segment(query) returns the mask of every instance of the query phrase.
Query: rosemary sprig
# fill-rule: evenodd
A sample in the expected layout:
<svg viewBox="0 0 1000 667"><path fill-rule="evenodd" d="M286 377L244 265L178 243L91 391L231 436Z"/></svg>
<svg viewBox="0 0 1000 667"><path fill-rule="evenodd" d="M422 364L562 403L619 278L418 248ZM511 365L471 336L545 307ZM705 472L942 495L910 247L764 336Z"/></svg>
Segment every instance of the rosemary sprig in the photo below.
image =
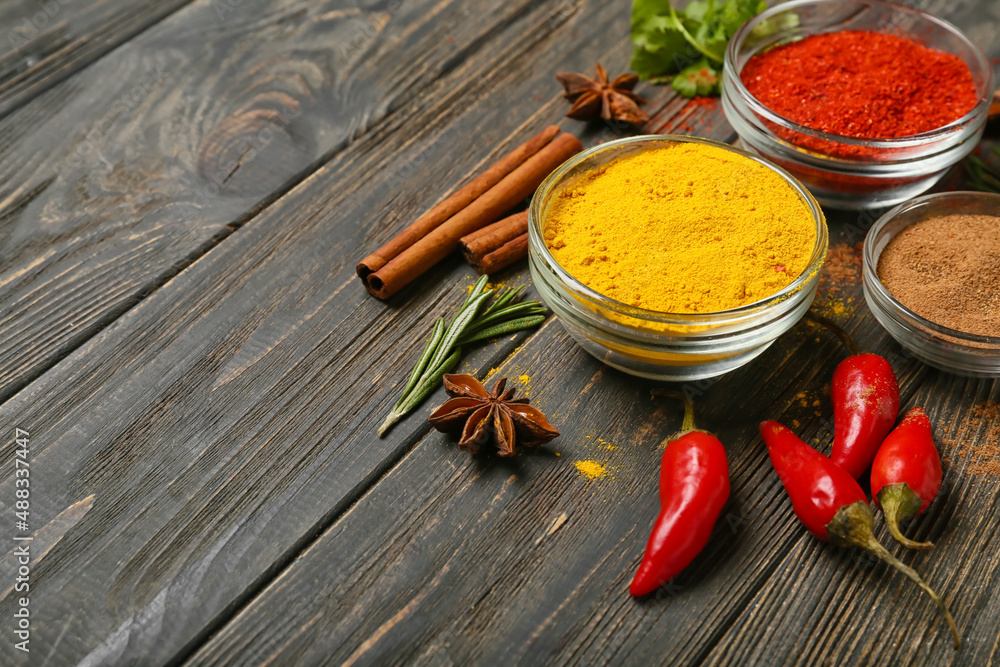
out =
<svg viewBox="0 0 1000 667"><path fill-rule="evenodd" d="M968 185L973 189L984 192L996 193L1000 194L1000 171L994 168L985 160L975 155L969 155L966 164L966 171L968 175ZM1000 147L994 147L991 152L1000 160Z"/></svg>
<svg viewBox="0 0 1000 667"><path fill-rule="evenodd" d="M462 355L461 346L538 325L545 320L545 307L538 301L514 302L523 287L502 290L490 306L482 307L494 294L494 290L484 290L489 276L484 275L475 284L457 313L446 327L443 317L436 320L430 338L412 371L400 397L378 430L379 437L423 401L442 382L442 376L456 366Z"/></svg>

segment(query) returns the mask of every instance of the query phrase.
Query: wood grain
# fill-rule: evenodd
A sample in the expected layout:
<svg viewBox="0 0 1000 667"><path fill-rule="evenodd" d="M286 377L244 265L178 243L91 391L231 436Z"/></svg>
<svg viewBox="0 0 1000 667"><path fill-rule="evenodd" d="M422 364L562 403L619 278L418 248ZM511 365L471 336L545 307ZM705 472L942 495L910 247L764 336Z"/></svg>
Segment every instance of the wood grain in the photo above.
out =
<svg viewBox="0 0 1000 667"><path fill-rule="evenodd" d="M50 0L42 1L14 0L0 5L0 24L4 29L0 39L0 117L7 114L90 64L192 1L190 0L166 0L154 2L140 2L133 0L99 0L91 2L76 2L69 0Z"/></svg>
<svg viewBox="0 0 1000 667"><path fill-rule="evenodd" d="M6 325L0 332L0 400L7 398L270 204L360 134L380 124L405 102L421 95L426 86L481 50L488 36L526 15L544 16L534 31L518 37L517 44L544 39L577 10L538 6L530 1L476 6L445 0L365 5L345 7L339 2L200 0L189 5L0 121L0 149L6 155L0 170L0 311ZM461 92L472 95L478 82L465 81ZM442 90L438 95L455 102L458 91Z"/></svg>
<svg viewBox="0 0 1000 667"><path fill-rule="evenodd" d="M838 590L840 595L859 604L839 625L832 611L819 621L785 609L789 595L810 608L826 609L830 589L840 583L835 570L853 562L811 538L798 524L755 431L760 414L795 423L806 438L829 443L830 407L812 405L844 353L832 336L802 323L750 365L718 380L688 387L698 393L699 424L712 430L729 446L733 496L706 550L693 566L647 601L631 601L626 592L658 505L655 492L660 440L680 427L680 407L650 396L653 385L603 367L575 346L556 323L549 323L496 371L498 376L528 374L533 401L549 414L564 434L537 455L523 454L511 462L489 457L471 459L446 436L434 433L425 438L270 586L188 661L193 665L236 665L249 657L276 664L475 664L479 663L652 664L668 656L673 664L695 664L715 655L720 642L778 581L795 587L772 597L770 613L792 627L775 627L767 636L734 637L734 645L748 651L721 661L727 664L769 664L775 654L790 662L799 653L775 653L788 636L819 642L827 633L857 631L861 606L883 591L884 579L866 571ZM893 632L911 641L924 639L937 618L918 592L895 585L893 602L911 614L894 619ZM894 359L906 402L930 398L927 379L940 377L911 358ZM869 316L847 320L865 346L888 353L893 346ZM985 552L961 579L978 590L976 605L988 604L989 588L979 586L978 578L996 568ZM609 476L587 482L571 464L580 460L595 460L609 467ZM984 622L965 630L969 644L993 641L994 627ZM861 652L839 654L824 644L808 657L838 656L837 664L854 663ZM943 522L936 508L924 521L940 522L929 536L940 541ZM989 522L990 506L977 503L969 516ZM805 549L828 568L792 560ZM937 646L934 658L951 657L946 633ZM750 631L772 626L754 616ZM954 556L927 576L947 570ZM960 664L978 664L979 652Z"/></svg>
<svg viewBox="0 0 1000 667"><path fill-rule="evenodd" d="M564 432L552 447L510 462L469 458L423 422L439 395L380 441L373 434L434 317L456 307L474 276L458 261L440 266L385 306L363 294L352 265L493 157L564 113L552 71L588 69L599 57L612 73L626 67L628 8L604 3L418 4L405 18L374 6L345 18L341 8L287 3L245 3L219 30L203 3L195 3L115 53L0 121L0 140L33 145L32 118L60 127L87 108L94 119L106 108L88 92L97 81L121 82L142 52L182 59L115 137L108 172L51 171L45 150L11 173L39 170L6 198L0 235L23 245L10 258L54 257L47 275L25 263L0 276L0 298L13 333L0 332L3 365L26 359L37 380L9 369L8 380L26 385L0 407L0 423L32 432L33 525L53 544L32 572L36 640L50 650L51 664L237 664L317 662L452 664L515 659L572 663L728 662L730 654L794 659L793 645L819 661L832 654L849 662L923 654L914 639L926 638L930 658L945 657L932 609L894 578L858 574L802 533L753 433L762 414L791 423L810 441L829 443L829 413L822 390L842 352L835 339L802 323L749 366L714 382L697 383L699 418L731 447L734 485L730 508L702 559L653 599L635 603L624 594L655 512L656 443L680 424L680 411L641 382L602 367L573 345L553 320L539 331L488 344L468 357L466 370L531 375L531 396ZM907 403L926 400L938 420L960 418L974 401L997 395L997 383L963 384L905 357L866 312L856 283L843 285L844 321L864 345L893 359ZM965 504L993 497L971 485L935 508L914 530L947 550L953 524L981 528L968 569L944 560L925 574L948 591L969 590L995 579L993 505ZM884 622L894 641L860 644L859 612L840 621L826 607L873 599L886 582L904 615ZM703 110L651 88L653 116L667 128L731 137L717 110ZM976 659L986 657L997 609L982 587L960 620ZM346 70L330 66L325 51L337 30L376 37L349 43ZM573 459L603 457L612 475L587 484L571 466ZM783 618L789 581L811 617ZM843 217L832 221L839 242L872 222ZM752 614L756 602L767 606L786 633L771 633ZM621 128L588 125L586 143L619 136ZM806 626L812 617L850 645L844 650ZM244 140L273 125L263 151ZM14 495L7 472L0 480L0 503ZM13 612L10 597L0 599L0 616ZM354 109L356 117L335 117L332 109ZM198 194L214 178L220 192ZM84 325L74 339L67 322Z"/></svg>
<svg viewBox="0 0 1000 667"><path fill-rule="evenodd" d="M708 664L730 664L774 661L784 664L901 664L978 665L995 664L998 654L1000 605L994 592L1000 581L1000 535L995 518L1000 510L1000 478L969 470L972 460L959 458L947 441L957 434L972 448L989 444L982 428L971 431L960 426L975 404L1000 400L999 383L962 379L934 372L904 409L913 405L932 406L929 413L946 463L942 491L925 515L914 521L907 532L935 542L935 549L923 555L894 546L881 518L877 523L879 540L915 569L949 601L965 645L954 652L948 630L932 602L899 574L859 554L832 548L807 537L795 544L783 558L777 574L758 593L708 656Z"/></svg>
<svg viewBox="0 0 1000 667"><path fill-rule="evenodd" d="M68 507L93 494L93 506L37 567L33 599L39 641L52 644L55 664L161 664L188 652L273 576L424 434L427 407L381 441L373 436L435 316L459 304L473 276L460 260L435 269L423 284L406 289L388 307L368 297L352 272L355 260L493 157L561 116L566 107L550 71L536 68L539 58L561 69L594 61L613 46L620 55L622 42L604 31L609 22L627 26L627 10L595 4L566 11L550 5L535 5L493 27L489 48L472 49L439 80L393 112L313 174L1 407L0 423L19 424L33 433L33 475L38 478L36 521L45 526ZM471 370L494 364L513 349L524 336L489 344L468 358ZM499 93L524 102L521 114L495 102ZM0 485L0 499L13 488L9 475ZM468 136L466 142L439 142L443 136ZM0 615L12 608L13 600L0 600ZM552 38L576 33L569 46ZM608 66L623 67L623 55Z"/></svg>
<svg viewBox="0 0 1000 667"><path fill-rule="evenodd" d="M516 352L498 373L532 374L532 393L555 418L564 435L547 449L562 455L521 456L513 463L491 460L470 461L438 433L426 437L291 566L190 659L192 665L238 664L248 657L277 664L320 662L355 664L490 664L503 661L603 664L697 663L742 664L789 662L832 664L985 664L997 659L996 607L987 584L996 578L996 480L969 481L978 493L946 486L945 495L915 526L918 537L939 540L937 567L922 566L931 556L910 557L942 591L971 591L963 628L969 652L954 654L934 608L909 584L816 541L801 530L756 438L755 423L763 414L794 425L804 438L829 446L832 424L824 388L842 352L830 335L801 324L747 368L700 388L701 421L732 445L734 492L726 517L700 561L651 600L635 603L624 593L656 509L651 487L658 457L652 445L679 425L679 419L645 397L646 384L597 366L549 325ZM905 354L872 319L856 280L838 285L831 298L842 321L867 348L889 357L900 377L905 405L934 406L938 435L976 403L998 394L998 383L964 381L929 369ZM660 126L729 137L728 128L711 115L683 119L684 102L676 101L659 112ZM833 242L859 242L875 215L832 215ZM566 458L600 458L612 467L612 477L588 483L577 477ZM966 539L946 556L948 536L961 531ZM971 564L949 577L960 558ZM601 451L597 437L619 449ZM873 622L872 604L885 611Z"/></svg>

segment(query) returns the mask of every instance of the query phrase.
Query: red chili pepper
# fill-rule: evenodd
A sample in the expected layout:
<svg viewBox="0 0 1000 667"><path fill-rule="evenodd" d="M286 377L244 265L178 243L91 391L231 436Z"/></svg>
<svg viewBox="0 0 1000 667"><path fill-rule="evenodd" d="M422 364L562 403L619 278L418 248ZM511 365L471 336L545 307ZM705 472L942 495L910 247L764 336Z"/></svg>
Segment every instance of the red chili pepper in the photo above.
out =
<svg viewBox="0 0 1000 667"><path fill-rule="evenodd" d="M863 548L904 574L929 594L944 614L953 635L956 650L960 647L960 636L953 619L944 602L919 576L916 572L892 556L873 536L873 515L864 492L855 480L843 469L802 441L789 430L777 422L766 421L760 424L760 432L768 448L770 459L792 502L793 509L802 523L818 538L838 546L851 546Z"/></svg>
<svg viewBox="0 0 1000 667"><path fill-rule="evenodd" d="M642 561L630 587L630 594L637 597L651 593L682 571L704 548L730 492L727 458L723 445L715 436L694 427L692 402L685 396L685 416L681 431L667 441L661 464L660 489L661 510L648 541Z"/></svg>
<svg viewBox="0 0 1000 667"><path fill-rule="evenodd" d="M903 536L899 527L899 520L916 516L925 511L936 496L941 486L942 472L940 457L934 444L930 420L921 408L915 407L906 413L902 421L887 437L878 452L872 467L871 490L876 503L883 510L890 532L898 542L910 548L924 550L934 547L931 542L915 542Z"/></svg>
<svg viewBox="0 0 1000 667"><path fill-rule="evenodd" d="M831 388L831 396L834 412L834 439L830 459L856 479L860 479L871 464L882 442L892 429L898 414L900 400L898 382L891 366L883 357L869 353L861 353L856 344L845 331L829 319L810 313L810 318L830 329L840 338L851 355L841 362L834 371Z"/></svg>
<svg viewBox="0 0 1000 667"><path fill-rule="evenodd" d="M874 354L855 354L842 361L835 370L831 387L831 394L834 410L834 440L830 458L856 479L860 478L871 464L879 447L892 428L897 417L900 399L898 384L891 365L882 357Z"/></svg>

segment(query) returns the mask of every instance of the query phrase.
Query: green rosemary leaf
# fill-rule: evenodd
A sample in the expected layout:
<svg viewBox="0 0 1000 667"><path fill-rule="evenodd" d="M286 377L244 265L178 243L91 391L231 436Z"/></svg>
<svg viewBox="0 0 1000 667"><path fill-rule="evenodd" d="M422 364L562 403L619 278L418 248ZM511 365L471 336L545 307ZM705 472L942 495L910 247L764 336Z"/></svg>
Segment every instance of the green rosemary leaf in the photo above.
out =
<svg viewBox="0 0 1000 667"><path fill-rule="evenodd" d="M417 382L426 368L428 362L434 354L443 336L445 327L443 318L439 317L436 321L430 338L411 374L406 385L401 393L397 406L400 404Z"/></svg>
<svg viewBox="0 0 1000 667"><path fill-rule="evenodd" d="M522 329L529 328L542 323L546 319L546 315L534 315L505 322L486 329L473 332L467 337L458 340L458 344L462 345L512 333Z"/></svg>
<svg viewBox="0 0 1000 667"><path fill-rule="evenodd" d="M975 155L969 155L965 164L966 170L968 176L967 183L971 189L987 192L1000 193L1000 171L996 170L985 160ZM1000 158L1000 149L994 148L991 152Z"/></svg>
<svg viewBox="0 0 1000 667"><path fill-rule="evenodd" d="M495 312L491 315L484 317L477 318L473 325L473 329L479 329L494 325L502 321L544 312L544 308L539 302L526 302L513 305Z"/></svg>
<svg viewBox="0 0 1000 667"><path fill-rule="evenodd" d="M398 404L390 412L378 430L378 435L382 436L391 427L418 405L440 385L443 375L451 371L457 364L461 357L461 347L456 347L451 354L444 359L438 366L426 373L422 381L408 394L403 396Z"/></svg>
<svg viewBox="0 0 1000 667"><path fill-rule="evenodd" d="M464 332L475 317L481 304L492 296L493 290L489 290L471 300L462 310L452 323L445 334L436 353L428 365L431 369L436 367L450 352L456 341Z"/></svg>
<svg viewBox="0 0 1000 667"><path fill-rule="evenodd" d="M482 290L488 281L488 275L483 275L476 281L462 305L459 311L463 310L468 306L472 299L476 297Z"/></svg>
<svg viewBox="0 0 1000 667"><path fill-rule="evenodd" d="M408 412L412 410L440 385L444 374L452 370L457 364L461 357L461 347L455 347L451 354L444 359L439 365L428 373L424 379L415 389L412 396L403 407L404 411Z"/></svg>
<svg viewBox="0 0 1000 667"><path fill-rule="evenodd" d="M522 285L512 289L510 288L503 291L497 298L482 314L484 317L489 315L498 310L502 309L522 291L524 286Z"/></svg>
<svg viewBox="0 0 1000 667"><path fill-rule="evenodd" d="M523 287L503 290L500 294L495 294L493 289L485 290L488 278L484 276L477 281L449 324L445 326L444 318L437 319L428 342L412 371L401 395L378 430L380 436L423 401L441 382L442 376L456 366L461 356L461 345L509 333L539 324L545 319L545 307L537 301L513 303ZM482 306L495 297L494 301L483 310Z"/></svg>

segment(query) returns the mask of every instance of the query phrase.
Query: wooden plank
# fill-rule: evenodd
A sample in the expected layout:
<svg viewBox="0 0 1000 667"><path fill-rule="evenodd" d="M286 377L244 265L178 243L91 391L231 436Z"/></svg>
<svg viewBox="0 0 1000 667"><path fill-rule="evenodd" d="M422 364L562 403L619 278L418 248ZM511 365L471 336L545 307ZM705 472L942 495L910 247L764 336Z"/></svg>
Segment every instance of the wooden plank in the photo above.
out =
<svg viewBox="0 0 1000 667"><path fill-rule="evenodd" d="M754 431L757 415L771 414L797 427L806 439L829 442L831 425L822 387L842 353L826 334L800 326L749 368L720 380L701 397L702 420L735 449L733 502L699 566L647 603L634 604L623 594L655 510L650 484L657 463L651 444L680 423L652 404L649 415L636 415L636 405L648 405L634 381L600 368L576 349L574 356L551 326L527 343L500 372L534 372L533 392L557 416L565 434L550 447L563 456L529 456L514 462L471 462L436 433L421 443L265 591L190 659L191 664L238 664L247 657L277 663L339 658L350 664L459 664L500 661L651 664L668 658L672 664L691 664L716 655L712 648L763 594L752 591L788 578L799 585L788 594L806 598L813 607L825 608L828 586L822 578L790 575L787 554L809 547L823 552L796 524ZM825 308L847 323L863 343L892 359L901 378L905 400L921 400L942 377L907 358L867 314L857 281L827 281ZM602 453L615 468L614 479L582 483L565 463L568 456L592 457L594 433L630 450L626 458ZM765 638L741 636L756 663L767 664L780 660L768 650L777 641L787 662L795 658L777 631ZM861 239L874 216L834 215L835 243L853 243ZM977 597L983 620L967 633L967 640L996 647L990 624L999 614ZM935 619L918 594L903 587L898 604L909 607L914 623ZM869 610L858 604L838 627L840 636L861 635ZM969 579L997 576L987 559L980 559ZM977 507L971 515L973 523L991 515L990 507ZM774 597L773 614L793 617ZM814 664L827 656L826 648L808 654ZM982 649L962 664L982 664ZM669 129L685 124L667 111ZM859 655L828 652L856 663ZM890 637L881 656L894 656ZM938 385L930 395L952 393ZM806 353L816 364L799 363Z"/></svg>
<svg viewBox="0 0 1000 667"><path fill-rule="evenodd" d="M374 3L345 8L341 2L198 0L0 121L0 147L6 156L0 168L0 312L6 324L0 332L0 400L4 400L201 255L355 138L425 91L428 84L480 50L490 34L527 14L546 13L550 31L573 15L576 7L538 8L530 1L472 6L452 0L428 0L395 4ZM541 28L522 40L541 38L549 33ZM439 96L454 100L455 91L440 91ZM467 83L463 93L474 95L475 86Z"/></svg>
<svg viewBox="0 0 1000 667"><path fill-rule="evenodd" d="M999 399L1000 382L968 380L929 369L908 405L922 405L931 416L945 463L945 477L940 497L911 528L923 539L933 539L939 546L930 554L916 554L890 547L892 551L914 566L949 600L966 644L960 652L953 652L947 629L928 600L898 574L853 552L831 548L806 535L790 546L786 557L705 658L706 664L911 664L966 665L994 664L1000 660L1000 604L990 593L1000 579L997 555L1000 544L995 518L1000 507L1000 480L975 468L976 458L957 454L965 446L973 450L994 437L982 419L970 418L974 406ZM910 3L956 24L994 60L994 72L999 73L1000 44L995 40L1000 19L995 7L978 2L955 3ZM879 213L837 214L834 220L844 242L859 243ZM871 320L862 296L848 288L833 297L853 317ZM897 365L909 356L900 346L890 342L880 350ZM879 518L876 534L885 545L893 543Z"/></svg>
<svg viewBox="0 0 1000 667"><path fill-rule="evenodd" d="M192 0L170 0L155 2L140 2L133 0L99 0L91 2L72 2L68 0L14 0L0 5L0 24L4 29L0 39L0 118L56 84L72 75L190 2Z"/></svg>
<svg viewBox="0 0 1000 667"><path fill-rule="evenodd" d="M796 658L778 632L730 639L730 626L741 623L760 597L768 600L775 614L790 615L780 597L765 597L776 582L790 578L797 586L782 593L806 598L812 609L825 609L833 583L820 571L816 577L789 576L791 554L810 548L824 552L796 523L754 430L759 415L773 416L795 426L805 439L829 443L831 424L823 388L842 352L827 334L800 325L750 367L719 380L699 400L711 413L701 419L735 449L733 501L701 562L650 601L633 604L624 593L655 510L655 495L649 490L658 457L649 446L677 426L658 404L637 416L645 385L598 366L548 327L507 361L499 373L533 373L533 392L565 432L550 448L563 456L525 456L511 464L501 461L470 462L436 433L422 441L291 566L192 657L189 664L238 664L247 658L278 664L319 659L357 664L467 664L520 659L527 662L651 664L669 658L672 664L692 664L710 658L733 664L714 647L748 645L745 654L763 664ZM827 281L825 309L843 320L865 346L891 359L900 377L905 402L924 401L924 396L954 395L956 383L908 358L868 315L857 280ZM564 461L567 456L594 457L593 438L634 444L628 458L602 453L615 468L613 479L582 483ZM984 614L965 635L978 648L956 664L980 664L996 657L995 620L1000 613L984 594L976 594L975 611ZM893 649L900 643L925 639L940 628L914 633L897 620L878 653L840 652L816 641L807 647L813 664L835 654L856 663L866 655L893 658L914 654ZM875 218L870 214L831 216L835 244L858 242ZM921 595L896 582L894 601L909 610L912 624L936 622ZM859 603L836 629L840 637L864 636L869 608ZM996 578L996 562L979 557L962 578L969 587ZM970 508L965 521L976 525L996 513L995 502ZM801 646L820 626L837 623L830 613L808 633L791 619L793 639ZM849 598L858 587L849 583L837 590L838 599ZM665 109L668 131L685 124ZM928 576L956 567L954 554ZM982 383L979 395L996 395L997 384ZM995 526L989 536L971 548L993 544ZM780 652L772 655L769 642L779 642ZM951 658L947 648L931 655Z"/></svg>
<svg viewBox="0 0 1000 667"><path fill-rule="evenodd" d="M354 260L494 156L560 116L566 108L551 70L589 66L613 45L622 54L622 41L606 28L627 26L627 9L595 3L580 7L534 4L507 16L435 81L310 177L0 408L0 422L32 433L32 479L38 479L32 526L47 526L92 495L88 511L59 531L65 533L34 570L39 582L31 594L38 641L53 647L52 664L162 664L185 654L277 572L427 431L418 415L378 441L373 435L434 318L465 297L454 285L472 284L468 268L451 262L386 305L367 296L353 274ZM468 359L471 370L493 364L516 346L517 337L484 347ZM11 497L14 479L8 474L0 485L0 499ZM497 95L516 101L518 112L496 102ZM0 599L0 615L12 610L13 598ZM451 17L433 24L450 33ZM621 55L609 67L623 67Z"/></svg>
<svg viewBox="0 0 1000 667"><path fill-rule="evenodd" d="M1000 657L998 624L1000 601L994 593L1000 583L1000 532L996 521L1000 508L1000 478L977 468L975 455L959 455L963 445L973 450L996 441L986 420L970 419L974 405L1000 401L1000 383L962 379L934 371L910 403L927 407L946 463L941 494L925 515L914 521L907 533L936 542L935 550L922 555L894 546L881 519L877 523L879 540L922 574L929 584L948 599L965 644L959 652L953 650L950 635L934 604L904 577L858 554L824 545L806 535L791 547L772 577L747 606L708 656L708 664L752 664L763 661L784 664L899 664L978 665L995 664Z"/></svg>
<svg viewBox="0 0 1000 667"><path fill-rule="evenodd" d="M412 288L387 308L363 297L350 273L358 252L384 237L445 190L517 128L523 118L487 95L500 93L540 111L521 131L520 137L562 113L556 98L533 99L553 84L537 62L573 68L589 65L609 44L601 40L627 23L622 11L587 6L568 18L540 7L518 17L486 41L506 48L488 56L478 50L418 98L394 110L376 130L11 401L0 410L4 424L20 423L33 431L40 522L53 523L93 494L89 510L72 524L38 567L38 638L53 647L54 664L79 660L159 663L185 653L274 574L413 444L413 457L428 447L419 415L381 442L370 436L381 415L371 411L392 401L393 389L387 386L411 360L433 314L456 302L456 294L444 288ZM766 383L748 372L734 377L758 392L734 403L728 395L707 393L703 402L746 419L779 399L797 405L795 389L778 382ZM784 374L794 365L805 383L830 370L837 344L822 339L818 351L829 359L815 370L770 349L767 367ZM651 518L647 486L656 456L650 452L638 472L646 525ZM514 345L510 341L470 359L473 369L492 364ZM488 602L474 628L487 627L492 613L515 623L514 613ZM727 443L753 427L749 422L731 425L720 417L719 426ZM593 623L622 644L630 634L616 632L610 611ZM662 658L658 637L648 640L636 655ZM540 44L551 29L559 37L577 29L573 43ZM469 275L453 266L434 271L432 281ZM434 553L394 543L406 557L432 558ZM920 370L903 366L907 390L916 386ZM878 328L868 320L854 323L871 340ZM667 432L676 426L665 413L651 418ZM690 655L703 655L712 642L699 637ZM310 589L311 596L337 565L335 560ZM582 495L573 506L586 515L593 511ZM11 497L10 479L0 486L0 498ZM637 555L617 574L625 581ZM10 599L0 601L0 613L8 613ZM524 508L519 489L513 505ZM388 505L397 510L404 495Z"/></svg>
<svg viewBox="0 0 1000 667"><path fill-rule="evenodd" d="M554 322L530 339L496 374L530 375L531 395L564 433L538 454L525 454L510 462L486 457L471 460L449 437L434 433L423 440L278 578L190 659L192 665L240 664L251 658L275 664L309 664L324 658L342 664L461 664L534 663L656 664L669 655L672 664L698 664L766 582L779 575L786 553L803 539L755 429L763 414L797 425L805 438L820 439L829 429L829 405L813 406L843 352L834 338L803 322L748 366L726 376L686 387L698 394L699 424L718 433L729 449L733 497L707 549L692 566L650 600L635 602L626 593L657 509L658 442L680 427L680 407L649 395L656 383L641 381L603 367L578 349ZM862 344L880 351L893 346L872 318L853 316L846 321ZM902 358L895 364L908 399L927 375L926 367ZM610 467L610 476L589 482L579 476L572 462L591 459ZM857 297L857 283L843 287Z"/></svg>

